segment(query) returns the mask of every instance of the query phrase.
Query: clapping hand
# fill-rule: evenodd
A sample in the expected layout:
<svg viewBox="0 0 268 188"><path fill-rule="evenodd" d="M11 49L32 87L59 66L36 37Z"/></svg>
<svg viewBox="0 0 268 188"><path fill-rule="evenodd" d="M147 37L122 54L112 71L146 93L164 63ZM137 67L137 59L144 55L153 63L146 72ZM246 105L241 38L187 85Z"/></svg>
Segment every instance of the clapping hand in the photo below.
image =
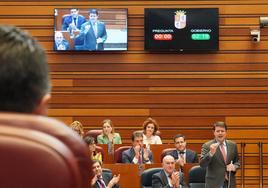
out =
<svg viewBox="0 0 268 188"><path fill-rule="evenodd" d="M171 176L171 182L174 188L179 188L180 186L180 176L178 170L177 172L173 172Z"/></svg>

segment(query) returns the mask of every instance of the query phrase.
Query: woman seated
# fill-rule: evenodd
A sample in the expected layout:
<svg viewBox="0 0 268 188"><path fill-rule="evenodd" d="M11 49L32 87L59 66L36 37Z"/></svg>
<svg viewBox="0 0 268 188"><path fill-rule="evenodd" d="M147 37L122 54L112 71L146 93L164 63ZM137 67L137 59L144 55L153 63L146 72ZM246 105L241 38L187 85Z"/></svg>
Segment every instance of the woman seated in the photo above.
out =
<svg viewBox="0 0 268 188"><path fill-rule="evenodd" d="M157 135L156 134L156 133L158 129L158 125L156 121L152 118L148 118L144 121L143 126L143 144L145 144L148 149L150 146L150 144L162 144L161 138Z"/></svg>
<svg viewBox="0 0 268 188"><path fill-rule="evenodd" d="M85 136L83 140L84 140L87 145L88 145L89 151L91 154L91 158L92 160L94 159L98 159L96 160L102 161L102 157L103 159L101 152L97 152L96 147L95 141L93 137L89 136Z"/></svg>
<svg viewBox="0 0 268 188"><path fill-rule="evenodd" d="M82 123L78 121L75 121L70 124L70 128L76 132L81 138L83 138L84 132Z"/></svg>
<svg viewBox="0 0 268 188"><path fill-rule="evenodd" d="M97 139L97 143L100 144L111 144L109 143L116 144L122 144L121 138L119 134L120 133L115 133L114 130L113 124L111 120L109 119L105 119L102 124L102 128L103 128L102 134L98 135Z"/></svg>

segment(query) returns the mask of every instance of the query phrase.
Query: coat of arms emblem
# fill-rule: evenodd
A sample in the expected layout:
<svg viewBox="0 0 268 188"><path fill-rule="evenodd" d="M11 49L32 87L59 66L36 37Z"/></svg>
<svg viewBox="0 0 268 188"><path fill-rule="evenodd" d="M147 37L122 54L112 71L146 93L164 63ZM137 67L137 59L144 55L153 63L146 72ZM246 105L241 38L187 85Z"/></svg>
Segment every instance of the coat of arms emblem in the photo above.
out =
<svg viewBox="0 0 268 188"><path fill-rule="evenodd" d="M178 12L178 9L175 13L174 18L174 24L177 29L182 29L186 27L186 12L184 11L179 10Z"/></svg>

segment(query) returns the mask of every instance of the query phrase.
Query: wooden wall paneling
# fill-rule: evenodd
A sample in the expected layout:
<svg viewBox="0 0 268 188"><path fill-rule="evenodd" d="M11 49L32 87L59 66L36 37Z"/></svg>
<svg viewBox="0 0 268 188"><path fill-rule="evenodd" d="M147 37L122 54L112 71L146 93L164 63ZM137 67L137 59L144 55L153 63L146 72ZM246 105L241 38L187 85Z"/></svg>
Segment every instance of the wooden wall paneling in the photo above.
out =
<svg viewBox="0 0 268 188"><path fill-rule="evenodd" d="M86 130L100 128L102 119L111 118L116 126L116 131L120 133L125 143L130 143L129 135L135 130L140 130L145 119L150 116L154 118L159 122L162 138L165 143L171 143L175 133L185 133L189 143L195 143L200 144L212 138L211 126L214 121L226 121L229 127L228 136L239 144L245 141L245 181L243 187L256 187L260 185L259 156L258 142L267 142L268 92L268 41L268 28L261 28L261 40L258 44L251 41L250 30L259 26L259 16L268 16L268 4L266 0L250 0L242 1L238 0L176 1L143 1L139 0L115 1L98 1L42 0L38 2L14 0L6 1L1 0L0 5L0 23L5 24L13 24L27 30L39 40L46 50L50 67L50 73L52 80L52 99L49 111L49 115L70 124L73 120L80 120L84 125ZM216 52L185 54L161 52L144 52L144 8L161 8L182 8L219 7L219 35L220 50ZM100 8L128 8L128 51L122 52L66 52L58 53L53 51L54 15L54 8L72 8L70 7L87 8L91 7ZM263 144L263 151L263 180L264 185L268 186L267 173L267 156L268 144ZM242 187L241 171L237 173L238 187Z"/></svg>

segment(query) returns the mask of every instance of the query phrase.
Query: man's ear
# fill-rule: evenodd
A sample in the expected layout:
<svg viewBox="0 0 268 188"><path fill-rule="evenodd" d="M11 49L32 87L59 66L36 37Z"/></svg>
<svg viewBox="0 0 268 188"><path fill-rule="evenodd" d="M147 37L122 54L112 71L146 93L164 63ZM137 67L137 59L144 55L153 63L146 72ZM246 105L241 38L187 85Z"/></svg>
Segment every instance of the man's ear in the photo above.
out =
<svg viewBox="0 0 268 188"><path fill-rule="evenodd" d="M51 97L51 95L49 94L47 94L43 96L39 103L40 104L37 104L36 108L33 112L33 114L40 115L42 115L47 116L48 114L48 105L50 101Z"/></svg>

